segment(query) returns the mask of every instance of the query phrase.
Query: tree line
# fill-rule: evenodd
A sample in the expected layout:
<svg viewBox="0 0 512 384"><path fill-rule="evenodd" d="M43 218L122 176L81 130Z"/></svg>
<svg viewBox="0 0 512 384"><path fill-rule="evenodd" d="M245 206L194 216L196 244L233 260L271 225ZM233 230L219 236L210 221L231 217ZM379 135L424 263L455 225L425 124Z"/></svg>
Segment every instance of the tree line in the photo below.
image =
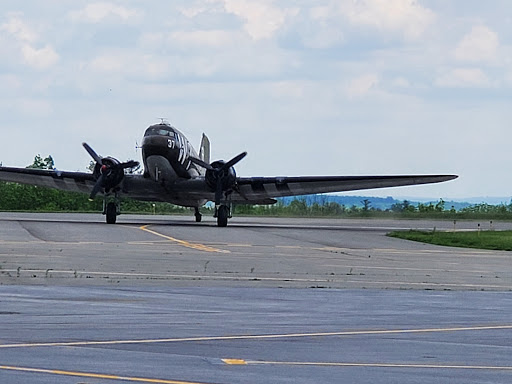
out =
<svg viewBox="0 0 512 384"><path fill-rule="evenodd" d="M461 219L467 218L512 219L512 202L508 204L492 205L484 203L476 204L457 210L452 207L447 208L442 199L435 203L419 203L415 205L407 201L395 204L389 209L384 210L372 207L369 201L361 200L361 206L347 206L334 202L317 203L309 204L303 197L297 197L287 203L280 200L274 205L235 205L234 210L234 215L313 217L391 217L414 218L430 217L434 218ZM6 182L0 182L0 211L70 212L100 212L103 207L103 200L100 196L90 201L87 194L63 191L42 187ZM121 210L126 213L167 214L178 214L189 213L189 209L168 203L139 201L128 198L121 198ZM213 207L207 206L200 209L204 214L213 213Z"/></svg>

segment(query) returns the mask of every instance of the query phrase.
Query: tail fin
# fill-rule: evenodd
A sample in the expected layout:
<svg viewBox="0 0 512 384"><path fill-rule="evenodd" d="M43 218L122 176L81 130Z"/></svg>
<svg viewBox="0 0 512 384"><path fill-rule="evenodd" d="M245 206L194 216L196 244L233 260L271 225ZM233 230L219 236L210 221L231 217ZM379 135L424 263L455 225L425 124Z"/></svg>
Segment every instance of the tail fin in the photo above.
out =
<svg viewBox="0 0 512 384"><path fill-rule="evenodd" d="M210 142L207 136L203 133L201 143L200 145L199 158L203 161L208 164L210 163Z"/></svg>

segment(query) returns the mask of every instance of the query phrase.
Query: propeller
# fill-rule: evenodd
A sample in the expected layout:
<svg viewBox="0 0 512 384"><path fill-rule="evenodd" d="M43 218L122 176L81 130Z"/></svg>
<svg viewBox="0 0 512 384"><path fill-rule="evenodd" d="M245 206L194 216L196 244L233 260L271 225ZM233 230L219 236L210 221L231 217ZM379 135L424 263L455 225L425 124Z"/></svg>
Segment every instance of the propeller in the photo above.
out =
<svg viewBox="0 0 512 384"><path fill-rule="evenodd" d="M83 146L89 154L95 161L97 163L101 165L102 165L102 160L97 154L87 143L83 142Z"/></svg>
<svg viewBox="0 0 512 384"><path fill-rule="evenodd" d="M112 157L102 158L84 141L83 146L96 163L95 171L99 172L99 177L98 177L91 193L89 199L93 199L101 189L109 189L119 184L124 176L124 169L134 168L139 165L139 162L132 160L122 163Z"/></svg>
<svg viewBox="0 0 512 384"><path fill-rule="evenodd" d="M248 153L244 151L226 163L225 164L222 168L227 169L232 167L244 158L247 154Z"/></svg>
<svg viewBox="0 0 512 384"><path fill-rule="evenodd" d="M206 179L209 184L215 191L215 204L219 206L223 191L233 187L236 180L236 175L233 166L243 159L247 154L247 152L242 152L227 162L221 161L216 161L211 164L209 164L197 158L189 157L190 161L206 169L207 170Z"/></svg>

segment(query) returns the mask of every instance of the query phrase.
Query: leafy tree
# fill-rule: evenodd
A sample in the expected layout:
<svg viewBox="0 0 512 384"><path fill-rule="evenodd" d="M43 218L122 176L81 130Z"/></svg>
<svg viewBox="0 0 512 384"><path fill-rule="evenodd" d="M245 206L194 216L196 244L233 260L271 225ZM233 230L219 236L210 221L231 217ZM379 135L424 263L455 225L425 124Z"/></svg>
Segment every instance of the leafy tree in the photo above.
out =
<svg viewBox="0 0 512 384"><path fill-rule="evenodd" d="M307 203L305 198L296 198L290 202L289 207L290 211L295 214L304 215L306 214L308 210Z"/></svg>
<svg viewBox="0 0 512 384"><path fill-rule="evenodd" d="M34 158L34 160L32 164L26 167L26 168L39 169L45 169L49 170L54 169L55 164L53 159L51 155L43 159L40 154L37 154Z"/></svg>
<svg viewBox="0 0 512 384"><path fill-rule="evenodd" d="M362 211L366 213L367 212L370 210L371 206L371 201L367 199L365 199L360 202L363 204Z"/></svg>
<svg viewBox="0 0 512 384"><path fill-rule="evenodd" d="M92 172L93 172L96 165L96 162L95 162L91 160L89 163L89 165L85 168L88 170Z"/></svg>
<svg viewBox="0 0 512 384"><path fill-rule="evenodd" d="M415 207L413 205L412 206L408 200L404 200L404 201L400 203L396 203L391 206L391 211L398 213L409 212L413 212L415 211Z"/></svg>

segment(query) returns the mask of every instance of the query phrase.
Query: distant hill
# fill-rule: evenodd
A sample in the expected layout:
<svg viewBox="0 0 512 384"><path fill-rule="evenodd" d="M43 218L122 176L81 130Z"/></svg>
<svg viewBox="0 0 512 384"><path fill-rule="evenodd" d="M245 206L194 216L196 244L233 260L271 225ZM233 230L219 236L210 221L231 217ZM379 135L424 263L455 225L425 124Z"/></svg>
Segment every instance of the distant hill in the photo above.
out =
<svg viewBox="0 0 512 384"><path fill-rule="evenodd" d="M477 204L502 205L501 204L507 205L510 204L512 200L511 196L502 197L490 196L479 196L475 197L469 197L453 199L449 199L449 201L454 201L462 203L468 203L472 205ZM432 201L436 200L430 197L416 197L398 196L394 198L401 201L405 200L421 202L423 203ZM448 201L447 198L443 200Z"/></svg>
<svg viewBox="0 0 512 384"><path fill-rule="evenodd" d="M326 203L335 202L348 208L354 206L359 208L364 206L363 200L368 200L370 203L370 207L381 210L389 210L395 204L401 204L405 200L409 201L410 204L416 206L420 203L427 204L431 202L435 205L439 200L432 199L432 200L421 199L420 201L416 201L407 199L398 199L391 197L349 196L341 195L325 195L319 194L315 195L309 195L294 197L285 197L278 199L287 205L294 200L305 200L307 205L310 206L316 203L323 206ZM452 206L456 211L474 204L466 201L445 201L445 209L451 209Z"/></svg>

